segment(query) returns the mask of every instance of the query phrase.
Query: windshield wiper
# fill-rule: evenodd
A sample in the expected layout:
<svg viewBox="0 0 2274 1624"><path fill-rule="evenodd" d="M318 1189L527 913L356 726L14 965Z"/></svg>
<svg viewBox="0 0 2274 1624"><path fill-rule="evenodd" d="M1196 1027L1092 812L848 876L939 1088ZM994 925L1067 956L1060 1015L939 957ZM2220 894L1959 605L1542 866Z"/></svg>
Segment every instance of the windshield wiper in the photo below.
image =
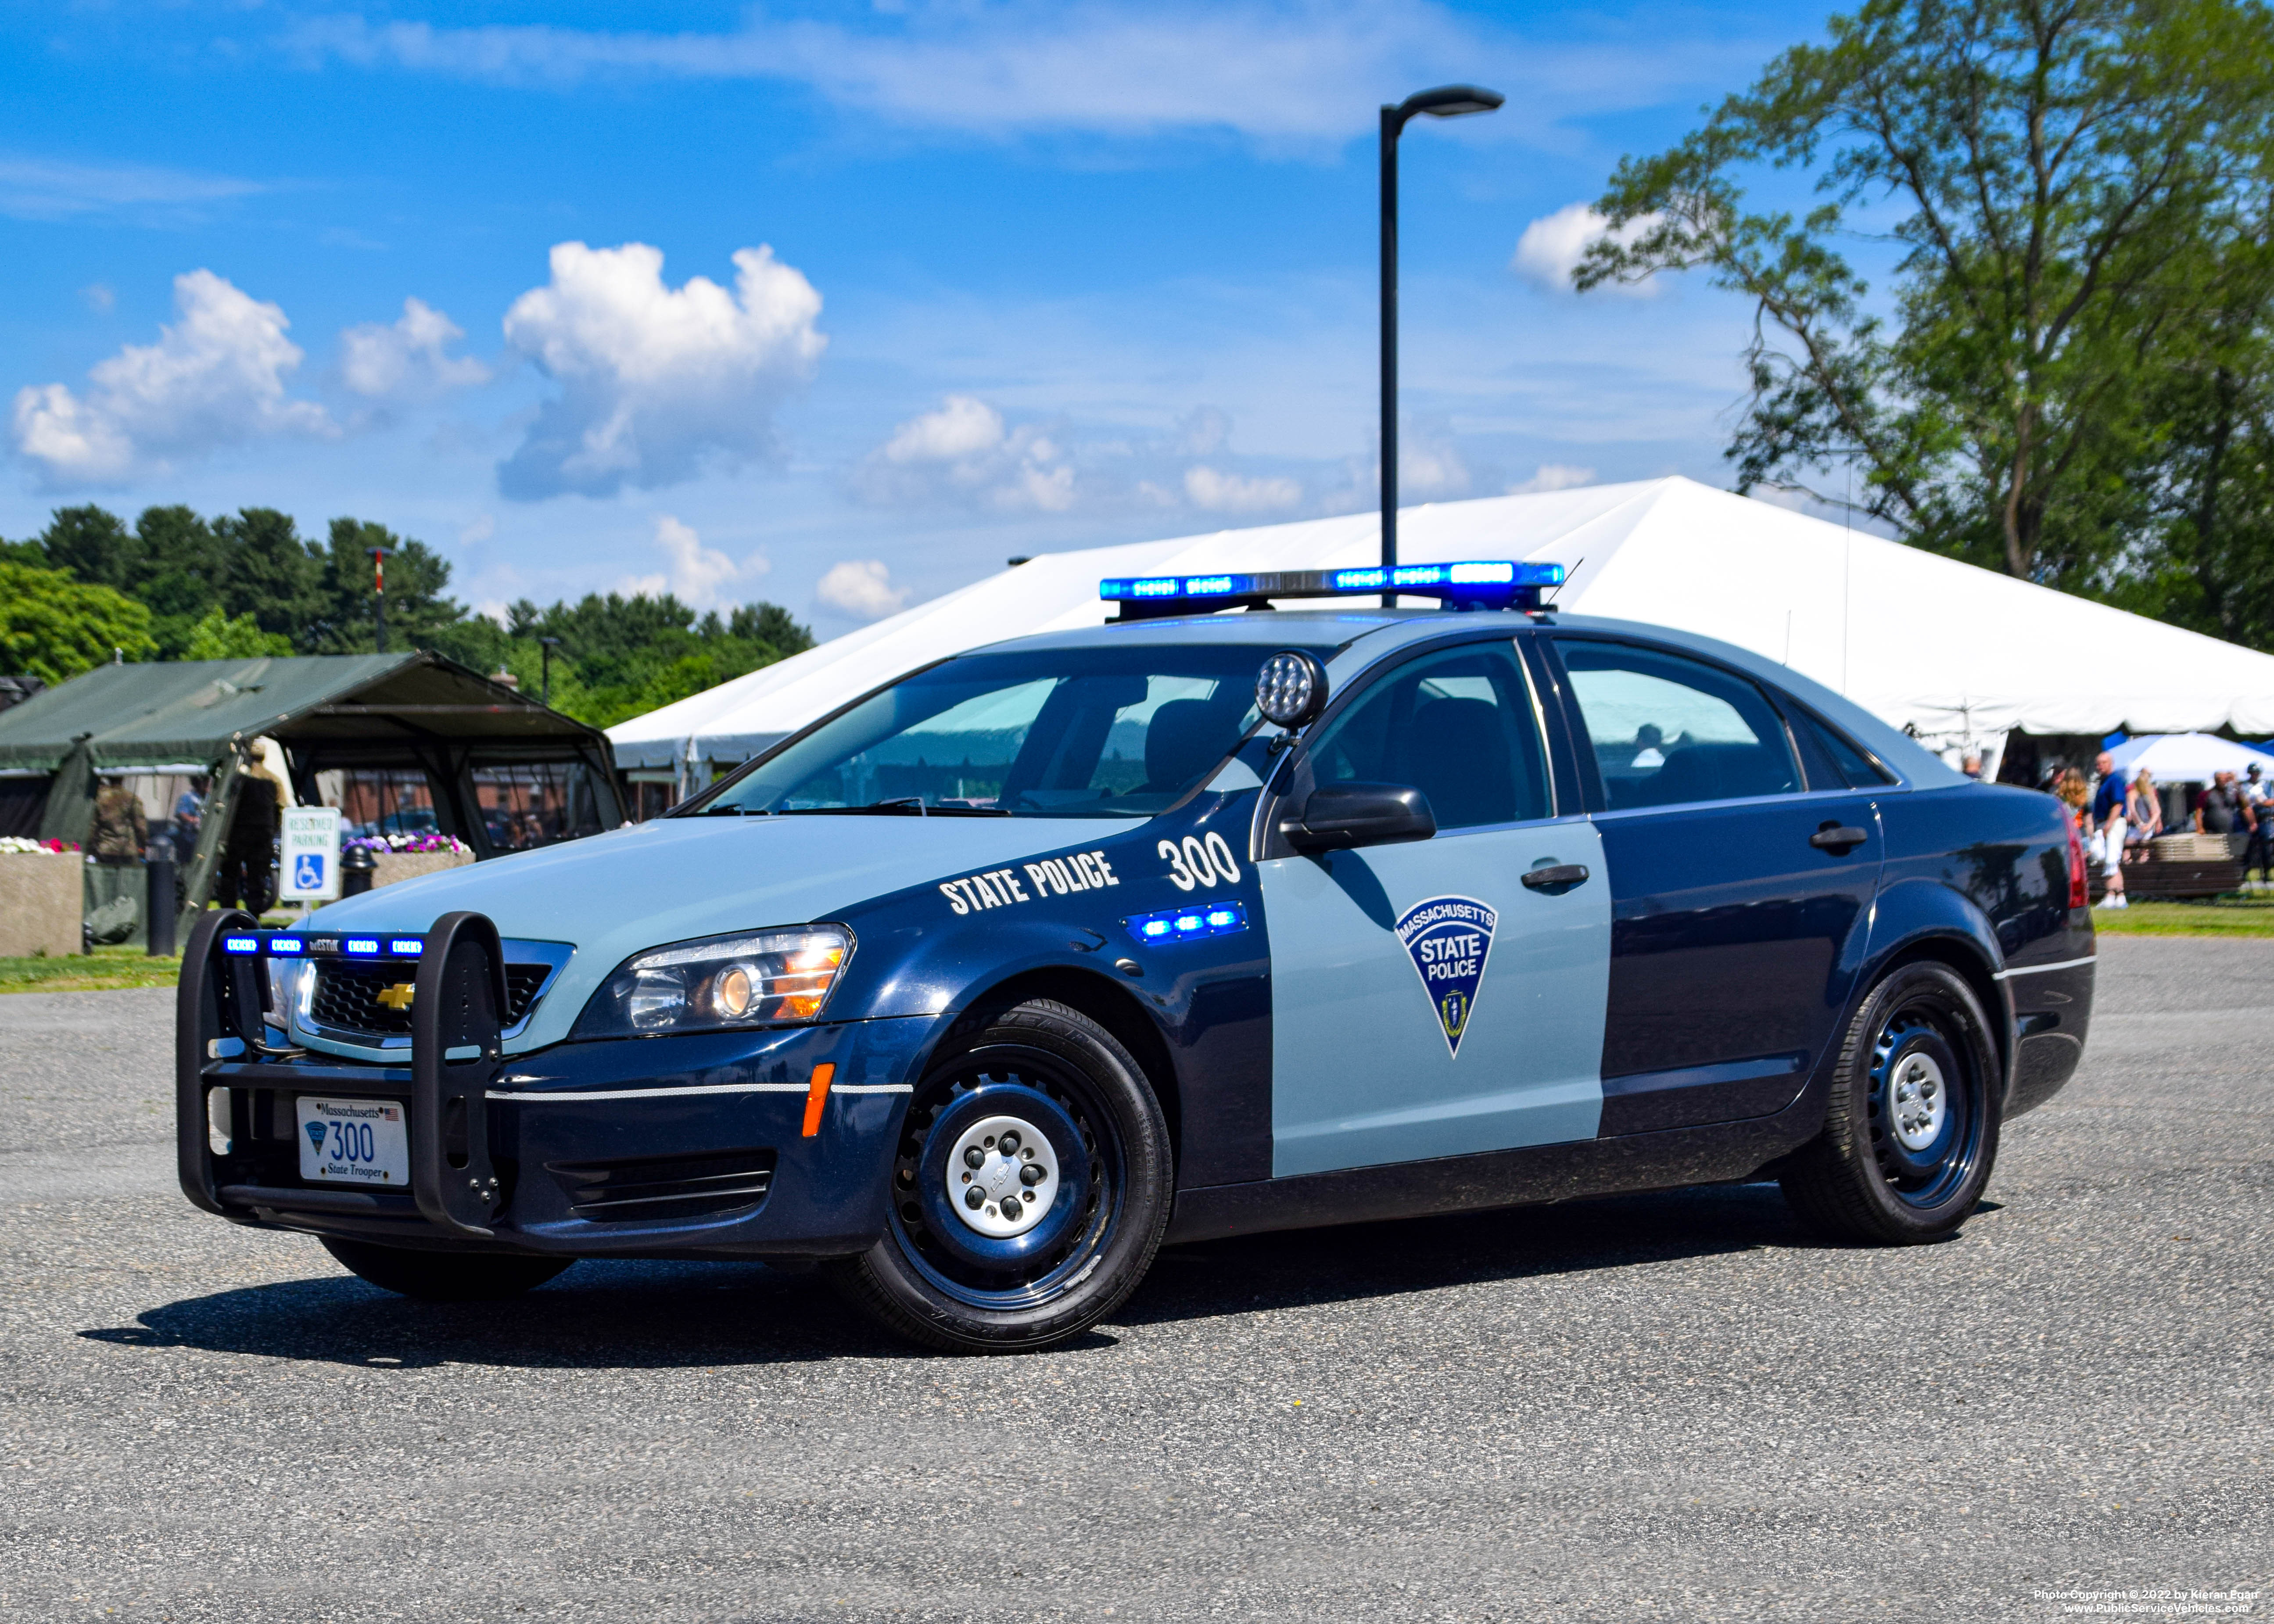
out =
<svg viewBox="0 0 2274 1624"><path fill-rule="evenodd" d="M931 805L916 797L905 797L858 806L815 807L782 808L779 816L911 816L937 817L985 817L1013 816L1008 808Z"/></svg>

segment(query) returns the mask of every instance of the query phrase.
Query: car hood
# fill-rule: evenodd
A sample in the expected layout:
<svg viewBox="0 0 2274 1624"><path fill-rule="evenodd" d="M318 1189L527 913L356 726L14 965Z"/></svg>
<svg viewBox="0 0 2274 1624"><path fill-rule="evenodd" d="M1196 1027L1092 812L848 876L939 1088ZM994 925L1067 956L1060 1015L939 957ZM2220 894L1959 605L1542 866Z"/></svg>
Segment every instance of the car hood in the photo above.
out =
<svg viewBox="0 0 2274 1624"><path fill-rule="evenodd" d="M420 932L445 914L466 909L488 916L503 937L570 944L576 951L511 1050L521 1052L561 1040L593 990L625 958L658 944L746 929L829 919L877 897L1127 832L1130 820L820 816L669 818L400 883L321 908L309 921L308 929Z"/></svg>

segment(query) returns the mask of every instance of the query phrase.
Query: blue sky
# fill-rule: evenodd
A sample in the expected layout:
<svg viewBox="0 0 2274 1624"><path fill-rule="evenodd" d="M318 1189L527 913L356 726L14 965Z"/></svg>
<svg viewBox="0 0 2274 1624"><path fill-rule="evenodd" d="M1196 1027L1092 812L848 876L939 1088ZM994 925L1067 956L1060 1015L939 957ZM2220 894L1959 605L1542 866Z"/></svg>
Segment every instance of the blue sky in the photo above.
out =
<svg viewBox="0 0 2274 1624"><path fill-rule="evenodd" d="M1374 502L1374 107L1429 84L1469 79L1508 93L1502 112L1411 130L1403 162L1404 490L1412 501L1677 472L1721 484L1748 312L1696 282L1581 299L1553 282L1584 231L1574 215L1623 154L1665 146L1779 49L1821 29L1823 10L1769 4L1549 8L1395 0L1057 5L902 0L838 6L184 4L12 7L0 20L0 234L11 296L0 308L0 390L11 403L0 534L32 534L64 502L282 507L312 533L340 513L380 521L440 547L470 604L665 583L701 605L774 598L830 635L989 573L1006 556L1363 508Z"/></svg>

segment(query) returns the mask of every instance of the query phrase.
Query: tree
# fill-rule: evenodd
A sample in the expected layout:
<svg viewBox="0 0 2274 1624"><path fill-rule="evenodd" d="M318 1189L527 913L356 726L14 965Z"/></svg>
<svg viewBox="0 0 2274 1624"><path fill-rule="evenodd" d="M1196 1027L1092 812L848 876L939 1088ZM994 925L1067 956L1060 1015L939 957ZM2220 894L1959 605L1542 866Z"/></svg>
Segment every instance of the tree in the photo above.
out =
<svg viewBox="0 0 2274 1624"><path fill-rule="evenodd" d="M198 623L221 604L227 547L214 528L187 506L154 506L144 510L135 523L136 557L135 579L117 588L148 605L154 613L153 630L164 658L180 658Z"/></svg>
<svg viewBox="0 0 2274 1624"><path fill-rule="evenodd" d="M323 555L299 536L292 516L274 509L248 507L233 516L216 519L212 528L222 554L219 600L231 617L252 617L264 634L294 643L305 638L309 627L322 613Z"/></svg>
<svg viewBox="0 0 2274 1624"><path fill-rule="evenodd" d="M80 582L108 586L119 592L132 593L143 582L143 553L140 542L117 516L98 506L86 506L57 509L39 540L49 568L66 570Z"/></svg>
<svg viewBox="0 0 2274 1624"><path fill-rule="evenodd" d="M294 651L290 638L263 631L254 616L249 613L230 620L217 605L194 627L179 658L187 661L291 656Z"/></svg>
<svg viewBox="0 0 2274 1624"><path fill-rule="evenodd" d="M446 596L451 565L420 541L405 538L378 523L343 517L330 522L328 547L320 553L315 594L316 610L300 636L301 647L312 653L369 653L377 650L377 608L372 548L383 548L388 646L389 652L427 647L448 654L465 641L467 611Z"/></svg>
<svg viewBox="0 0 2274 1624"><path fill-rule="evenodd" d="M15 563L0 562L0 674L34 675L54 686L120 655L129 660L144 660L155 655L148 609L106 586L86 583L60 570L39 569Z"/></svg>
<svg viewBox="0 0 2274 1624"><path fill-rule="evenodd" d="M2136 479L2165 434L2149 410L2170 369L2204 361L2199 347L2237 291L2228 244L2260 231L2274 168L2274 28L2264 7L2241 0L1876 0L1831 21L1829 44L1791 49L1671 151L1622 162L1597 208L1611 222L1575 274L1581 288L1695 267L1753 302L1750 412L1728 448L1741 485L1793 482L1850 455L1867 477L1860 506L1912 540L2044 583L2105 591L2135 567L2138 541L2155 524L2155 495ZM1838 244L1892 213L1894 290L1883 310ZM1806 173L1820 202L1805 214L1749 211L1740 177L1778 170Z"/></svg>

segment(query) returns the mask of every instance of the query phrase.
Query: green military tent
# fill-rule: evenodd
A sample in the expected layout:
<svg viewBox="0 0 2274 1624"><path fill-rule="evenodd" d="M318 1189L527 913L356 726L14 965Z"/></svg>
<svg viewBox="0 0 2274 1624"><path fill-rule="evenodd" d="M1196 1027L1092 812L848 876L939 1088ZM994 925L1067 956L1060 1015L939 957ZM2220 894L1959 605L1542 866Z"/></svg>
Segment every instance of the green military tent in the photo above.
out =
<svg viewBox="0 0 2274 1624"><path fill-rule="evenodd" d="M463 841L481 859L617 826L624 816L605 735L444 658L425 651L381 655L258 658L102 665L0 712L0 832L87 843L100 774L197 773L210 778L193 856L184 853L186 912L202 908L212 893L226 827L264 741L275 741L297 804L339 806L350 833L442 833Z"/></svg>

